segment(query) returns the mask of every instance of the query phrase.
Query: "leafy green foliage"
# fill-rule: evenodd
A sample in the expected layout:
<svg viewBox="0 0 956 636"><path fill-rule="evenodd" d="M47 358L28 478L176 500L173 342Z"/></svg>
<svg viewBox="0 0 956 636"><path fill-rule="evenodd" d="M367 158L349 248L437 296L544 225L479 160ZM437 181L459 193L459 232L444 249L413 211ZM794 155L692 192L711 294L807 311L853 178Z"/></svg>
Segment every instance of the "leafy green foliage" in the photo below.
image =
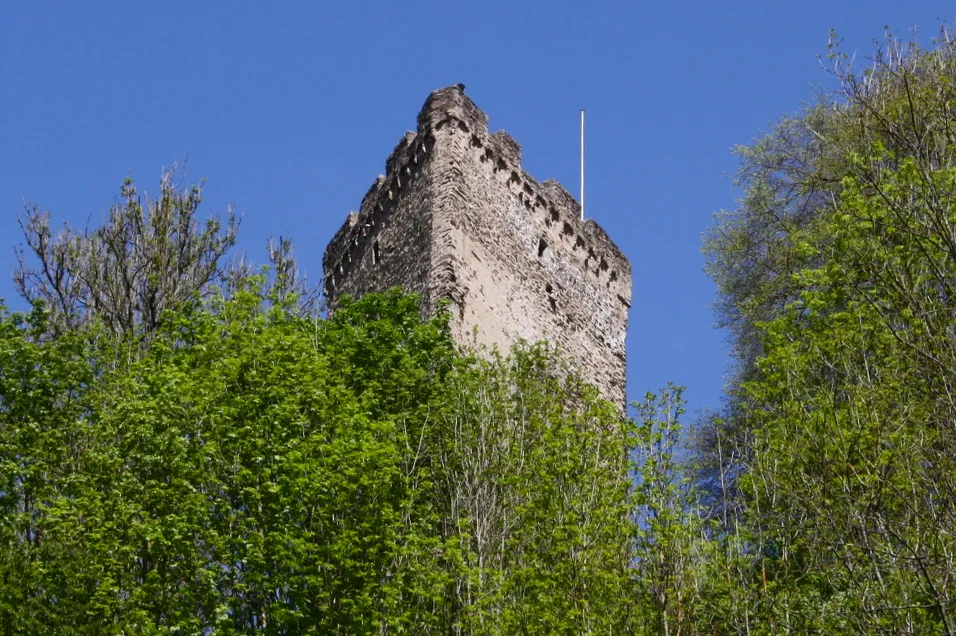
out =
<svg viewBox="0 0 956 636"><path fill-rule="evenodd" d="M223 256L235 243L239 220L230 210L224 225L215 215L200 223L198 213L202 200L202 186L181 187L177 180L181 177L175 167L163 173L156 196L143 200L130 177L123 182L118 201L111 206L100 227L78 230L65 225L60 231L53 231L50 214L31 204L19 218L27 249L17 250L19 265L13 276L18 293L30 302L43 301L50 313L50 321L59 333L94 317L116 334L155 330L164 312L187 300L194 294L209 294L210 286L221 281Z"/></svg>
<svg viewBox="0 0 956 636"><path fill-rule="evenodd" d="M595 390L555 364L553 353L540 346L515 351L509 359L494 358L491 362L472 360L466 370L452 378L449 411L440 427L441 496L445 506L443 533L460 547L453 590L454 603L463 607L461 626L466 633L498 634L537 633L587 634L620 631L625 609L629 551L628 493L629 484L624 425L614 406L599 400Z"/></svg>
<svg viewBox="0 0 956 636"><path fill-rule="evenodd" d="M640 408L640 420L633 433L636 473L636 486L633 493L633 510L638 516L634 524L634 543L633 547L635 592L640 606L649 610L634 619L642 632L663 634L682 633L692 628L700 610L698 606L702 596L703 571L699 567L707 562L698 551L707 547L704 534L705 527L689 477L681 475L676 457L680 433L680 417L683 413L682 387L669 387L658 396L648 394Z"/></svg>
<svg viewBox="0 0 956 636"><path fill-rule="evenodd" d="M342 300L333 317L316 319L287 239L269 245L273 282L241 261L227 274L216 265L234 230L192 223L200 193L175 191L144 213L130 188L92 244L67 233L54 240L45 216L28 217L29 246L53 269L18 271L23 294L38 301L28 315L0 313L0 629L6 633L452 634L956 633L956 207L956 45L945 32L930 51L888 39L871 68L858 77L835 46L828 57L843 90L788 119L741 154L741 208L719 216L705 247L720 293L718 307L739 363L726 411L707 419L696 466L678 462L683 400L678 386L647 395L634 422L600 399L545 343L518 346L508 354L457 351L443 315L422 321L417 298L393 292ZM85 264L98 248L157 267L131 291L97 306L94 292L120 280ZM160 275L179 235L196 250L184 261L189 283L173 294Z"/></svg>
<svg viewBox="0 0 956 636"><path fill-rule="evenodd" d="M0 318L0 625L10 633L463 633L608 633L621 625L628 557L628 476L620 415L540 348L523 349L506 359L461 358L455 351L442 317L422 322L416 299L395 292L343 302L329 321L302 316L292 297L283 305L253 277L227 300L185 303L167 314L145 350L132 336L117 337L93 323L50 338L46 310Z"/></svg>
<svg viewBox="0 0 956 636"><path fill-rule="evenodd" d="M759 590L759 603L751 603L751 618L773 628L802 631L885 633L955 633L956 573L953 509L956 497L956 411L953 400L956 256L956 144L952 135L953 107L956 102L956 44L944 33L931 51L889 39L867 71L858 77L835 48L831 60L844 89L838 107L826 102L782 124L767 138L744 152L746 195L739 210L718 220L708 247L742 365L720 433L735 446L739 478L734 484L741 512L733 521L745 525L744 538L752 555L760 554L759 571L742 569L745 586Z"/></svg>

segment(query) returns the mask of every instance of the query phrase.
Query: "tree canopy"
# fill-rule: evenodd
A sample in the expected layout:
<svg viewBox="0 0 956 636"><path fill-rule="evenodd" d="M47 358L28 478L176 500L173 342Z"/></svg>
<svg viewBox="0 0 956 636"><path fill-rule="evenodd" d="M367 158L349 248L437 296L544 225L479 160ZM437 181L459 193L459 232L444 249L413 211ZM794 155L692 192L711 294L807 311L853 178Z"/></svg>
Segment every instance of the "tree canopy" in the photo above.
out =
<svg viewBox="0 0 956 636"><path fill-rule="evenodd" d="M330 320L319 320L270 302L262 277L251 279L229 299L191 300L168 312L144 355L128 356L140 346L96 321L49 339L50 313L40 304L30 315L4 315L0 324L0 626L9 633L203 633L444 633L605 632L623 620L620 600L628 585L629 485L622 426L616 410L537 347L490 361L456 354L443 317L421 321L417 299L394 292L343 303Z"/></svg>
<svg viewBox="0 0 956 636"><path fill-rule="evenodd" d="M781 120L770 134L740 151L745 195L738 210L719 216L707 242L711 270L719 286L722 315L731 330L739 365L727 413L711 425L709 452L713 458L718 436L731 451L709 463L710 474L737 475L735 497L753 540L767 555L762 575L779 582L779 592L767 596L776 622L791 629L907 633L953 633L956 628L956 564L953 560L956 483L956 404L953 400L956 256L956 44L944 30L931 48L887 38L861 73L833 46L828 59L842 90L793 117Z"/></svg>
<svg viewBox="0 0 956 636"><path fill-rule="evenodd" d="M182 188L163 178L159 198L142 205L130 181L99 229L54 233L47 215L31 207L22 218L27 245L14 279L33 309L25 314L0 310L0 630L6 633L225 634L670 634L861 633L956 634L956 211L956 43L945 31L929 47L888 37L860 73L834 42L826 59L840 86L739 152L739 208L718 215L704 243L722 322L729 330L737 365L725 409L701 422L693 464L680 463L682 389L673 385L645 397L632 420L604 401L548 343L521 343L509 352L461 350L451 339L447 313L422 319L417 298L398 291L341 300L333 316L319 314L298 274L291 241L269 242L269 267L256 271L243 259L223 261L235 239L235 220L198 222L199 188Z"/></svg>

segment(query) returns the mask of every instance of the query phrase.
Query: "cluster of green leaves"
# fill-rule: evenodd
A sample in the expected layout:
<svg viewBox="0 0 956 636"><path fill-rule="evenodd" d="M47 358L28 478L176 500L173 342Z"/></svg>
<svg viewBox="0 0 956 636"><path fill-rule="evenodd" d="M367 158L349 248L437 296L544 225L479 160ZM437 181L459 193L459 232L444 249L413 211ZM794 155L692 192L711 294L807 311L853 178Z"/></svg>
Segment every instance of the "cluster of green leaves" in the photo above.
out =
<svg viewBox="0 0 956 636"><path fill-rule="evenodd" d="M618 632L626 617L630 572L629 473L621 415L565 369L543 347L527 347L506 358L463 357L456 353L443 317L421 321L416 299L396 292L343 302L328 321L315 319L272 297L254 277L226 300L188 302L168 312L147 346L93 323L54 333L42 305L28 315L0 316L0 630L9 633L449 633L470 634Z"/></svg>
<svg viewBox="0 0 956 636"><path fill-rule="evenodd" d="M116 202L111 206L100 227L80 229L65 224L58 231L52 226L51 214L29 204L19 218L26 248L17 248L18 264L13 277L18 293L30 302L41 301L46 304L51 325L60 331L79 325L94 317L113 333L155 330L165 311L187 300L195 294L208 294L213 286L224 282L222 259L235 243L239 220L230 210L224 223L215 215L200 222L199 211L203 197L201 184L183 188L180 181L184 175L175 167L162 173L157 196L143 198L131 178L125 178Z"/></svg>
<svg viewBox="0 0 956 636"><path fill-rule="evenodd" d="M956 43L944 32L930 49L889 39L860 77L835 48L829 57L842 88L741 151L744 197L738 210L720 215L705 245L720 293L718 306L739 363L726 411L709 419L701 433L696 477L677 461L683 403L679 387L646 397L634 422L605 402L544 344L519 346L506 356L457 352L444 315L422 321L417 299L395 291L342 301L331 318L319 320L304 302L289 241L270 245L274 283L239 262L227 277L217 265L235 230L193 223L199 193L180 198L183 244L196 246L176 295L159 292L152 274L142 290L86 302L120 279L93 276L74 236L52 237L45 215L24 229L38 261L55 267L18 271L23 295L40 301L73 290L60 305L36 303L30 315L0 313L0 631L7 633L454 634L956 633L956 172ZM91 235L112 254L170 255L164 231L147 230L132 190L107 227L131 229Z"/></svg>
<svg viewBox="0 0 956 636"><path fill-rule="evenodd" d="M801 631L888 633L956 633L956 403L953 398L956 339L956 43L944 32L931 49L888 39L864 74L857 76L835 49L831 56L842 93L780 123L770 135L743 151L745 196L738 211L720 216L707 244L724 318L731 330L740 366L727 412L711 426L709 476L735 476L721 497L735 500L716 540L743 537L736 557L740 586L754 593L746 605L748 626Z"/></svg>

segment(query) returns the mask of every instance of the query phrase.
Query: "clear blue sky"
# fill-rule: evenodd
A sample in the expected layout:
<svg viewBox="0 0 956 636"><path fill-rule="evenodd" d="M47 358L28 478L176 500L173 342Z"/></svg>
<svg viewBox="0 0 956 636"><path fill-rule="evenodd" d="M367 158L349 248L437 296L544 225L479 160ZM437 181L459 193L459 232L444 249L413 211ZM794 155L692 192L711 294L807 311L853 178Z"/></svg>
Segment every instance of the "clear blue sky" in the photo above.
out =
<svg viewBox="0 0 956 636"><path fill-rule="evenodd" d="M15 220L24 200L35 201L58 219L81 225L101 217L128 174L145 190L154 190L162 166L187 158L191 178L207 177L206 210L220 212L231 202L244 215L241 246L261 262L267 235L291 235L305 269L318 282L324 245L365 192L432 89L459 82L489 116L492 129L506 128L523 146L524 168L539 180L555 177L577 193L577 120L580 107L588 110L588 209L632 261L635 285L628 341L628 389L631 399L670 380L687 385L691 409L719 406L727 360L722 332L712 329L714 288L703 272L700 240L714 211L734 206L732 146L750 141L781 115L798 110L816 85L829 82L817 60L832 28L843 36L846 50L868 54L886 24L901 35L917 24L926 38L956 15L952 2L849 1L623 2L326 2L105 2L101 1L9 2L0 7L0 288L11 309L23 309L6 273L15 263L11 246L20 240Z"/></svg>

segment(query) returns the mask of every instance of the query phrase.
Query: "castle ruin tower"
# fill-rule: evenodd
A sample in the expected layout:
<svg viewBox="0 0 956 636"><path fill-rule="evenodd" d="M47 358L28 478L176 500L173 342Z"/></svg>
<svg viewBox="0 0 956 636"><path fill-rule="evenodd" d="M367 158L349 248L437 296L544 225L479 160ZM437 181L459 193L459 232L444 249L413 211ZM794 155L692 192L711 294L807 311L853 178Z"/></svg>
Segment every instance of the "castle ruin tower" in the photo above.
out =
<svg viewBox="0 0 956 636"><path fill-rule="evenodd" d="M539 183L521 169L521 147L504 130L489 135L487 118L458 85L432 92L418 116L417 133L407 132L386 161L385 175L378 177L362 201L359 211L350 215L326 248L323 261L326 298L332 311L342 293L355 297L397 286L421 295L424 313L431 313L440 299L450 299L453 335L459 343L495 346L505 352L517 340L553 342L608 401L624 406L626 373L625 338L632 291L631 264L594 220L580 221L580 204L555 180Z"/></svg>

